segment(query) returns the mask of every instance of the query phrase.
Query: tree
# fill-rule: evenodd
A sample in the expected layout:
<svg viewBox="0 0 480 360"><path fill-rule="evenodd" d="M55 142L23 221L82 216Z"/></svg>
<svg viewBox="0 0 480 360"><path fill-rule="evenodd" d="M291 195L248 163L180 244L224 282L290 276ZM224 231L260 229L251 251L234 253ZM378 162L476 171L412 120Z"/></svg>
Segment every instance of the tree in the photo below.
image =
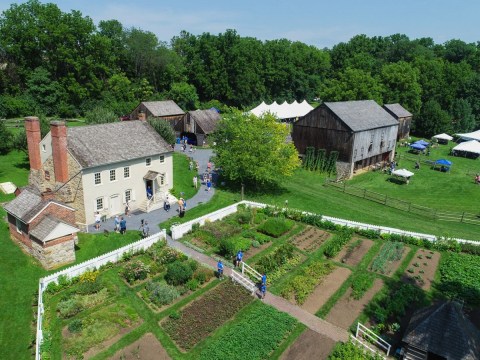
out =
<svg viewBox="0 0 480 360"><path fill-rule="evenodd" d="M12 141L13 137L11 132L7 129L5 121L0 121L0 155L4 155L8 153L11 150L12 146Z"/></svg>
<svg viewBox="0 0 480 360"><path fill-rule="evenodd" d="M245 115L237 111L224 117L219 123L217 129L213 135L213 141L217 144L213 147L216 153L215 164L222 169L222 175L228 180L239 183L246 183L250 185L259 186L277 183L282 177L291 176L300 165L298 154L293 144L285 141L289 132L285 124L278 123L274 117L268 114L258 117L251 115Z"/></svg>
<svg viewBox="0 0 480 360"><path fill-rule="evenodd" d="M167 121L160 119L152 119L148 122L162 138L169 144L174 144L175 142L175 133L171 125Z"/></svg>
<svg viewBox="0 0 480 360"><path fill-rule="evenodd" d="M421 110L419 116L415 118L414 125L414 129L416 134L428 137L445 132L450 132L451 128L451 120L450 116L447 112L443 110L438 102L434 100L430 100L423 105Z"/></svg>
<svg viewBox="0 0 480 360"><path fill-rule="evenodd" d="M174 83L168 93L168 97L172 100L176 102L182 109L187 110L193 110L197 108L198 100L198 95L194 86L183 82L180 83Z"/></svg>
<svg viewBox="0 0 480 360"><path fill-rule="evenodd" d="M467 100L463 99L456 99L454 103L450 112L453 118L453 129L455 133L469 132L474 130L476 124L475 117L472 113L472 109L470 105Z"/></svg>
<svg viewBox="0 0 480 360"><path fill-rule="evenodd" d="M87 124L96 124L109 123L118 121L118 116L114 115L116 114L110 110L103 107L98 106L93 109L89 111L86 112L85 116L85 120Z"/></svg>

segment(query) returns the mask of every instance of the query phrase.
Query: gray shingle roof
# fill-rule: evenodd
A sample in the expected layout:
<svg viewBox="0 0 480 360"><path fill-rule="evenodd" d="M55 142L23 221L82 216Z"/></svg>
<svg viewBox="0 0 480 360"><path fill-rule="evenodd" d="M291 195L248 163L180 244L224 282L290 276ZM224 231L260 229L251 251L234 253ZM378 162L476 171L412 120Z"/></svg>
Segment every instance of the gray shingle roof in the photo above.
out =
<svg viewBox="0 0 480 360"><path fill-rule="evenodd" d="M3 207L9 213L22 220L26 223L30 221L32 217L36 215L41 208L46 204L42 199L40 193L35 189L31 187L25 187L17 197Z"/></svg>
<svg viewBox="0 0 480 360"><path fill-rule="evenodd" d="M30 230L30 234L41 241L43 241L62 221L52 216L45 216L35 227L34 229Z"/></svg>
<svg viewBox="0 0 480 360"><path fill-rule="evenodd" d="M445 302L430 307L418 310L413 316L407 329L404 336L403 341L420 349L434 353L448 359L478 359L475 354L480 354L480 333L475 327L463 314L459 304L454 302Z"/></svg>
<svg viewBox="0 0 480 360"><path fill-rule="evenodd" d="M384 107L385 108L394 116L398 118L406 117L410 117L413 116L409 111L404 108L404 107L397 103L393 104L385 104Z"/></svg>
<svg viewBox="0 0 480 360"><path fill-rule="evenodd" d="M205 134L211 134L215 129L217 124L221 118L220 114L215 110L208 109L210 110L201 110L189 111L191 119L195 121L201 128Z"/></svg>
<svg viewBox="0 0 480 360"><path fill-rule="evenodd" d="M181 115L186 114L173 100L167 100L165 101L160 101L142 102L143 105L151 112L154 117Z"/></svg>
<svg viewBox="0 0 480 360"><path fill-rule="evenodd" d="M354 132L363 131L382 127L398 125L398 121L373 100L364 100L360 101L330 102L325 102L323 105L330 109L334 113Z"/></svg>
<svg viewBox="0 0 480 360"><path fill-rule="evenodd" d="M82 167L86 168L149 156L160 154L172 151L170 146L146 121L127 121L123 122L119 122L79 127L71 127L67 129L67 140L68 148L73 156L75 157Z"/></svg>

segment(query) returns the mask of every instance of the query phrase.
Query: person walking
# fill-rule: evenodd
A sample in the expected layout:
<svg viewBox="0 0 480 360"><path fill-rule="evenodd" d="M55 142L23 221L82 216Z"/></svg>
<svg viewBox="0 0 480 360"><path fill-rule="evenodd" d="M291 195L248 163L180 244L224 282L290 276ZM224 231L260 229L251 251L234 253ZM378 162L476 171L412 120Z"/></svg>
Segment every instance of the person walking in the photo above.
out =
<svg viewBox="0 0 480 360"><path fill-rule="evenodd" d="M236 259L236 267L239 267L243 260L243 253L241 249L237 252Z"/></svg>
<svg viewBox="0 0 480 360"><path fill-rule="evenodd" d="M211 180L212 179L208 178L206 183L207 187L206 191L210 191L212 185Z"/></svg>
<svg viewBox="0 0 480 360"><path fill-rule="evenodd" d="M261 277L261 283L262 285L266 285L267 283L267 277L264 271Z"/></svg>
<svg viewBox="0 0 480 360"><path fill-rule="evenodd" d="M264 284L262 284L260 288L260 296L262 300L265 298L266 292L266 285Z"/></svg>
<svg viewBox="0 0 480 360"><path fill-rule="evenodd" d="M131 216L129 215L130 211L130 206L129 201L127 201L125 207L125 216Z"/></svg>
<svg viewBox="0 0 480 360"><path fill-rule="evenodd" d="M170 208L170 204L168 194L167 194L164 201L164 209L167 213L168 212Z"/></svg>
<svg viewBox="0 0 480 360"><path fill-rule="evenodd" d="M222 280L223 278L224 266L221 260L219 260L217 264L217 270L219 279Z"/></svg>
<svg viewBox="0 0 480 360"><path fill-rule="evenodd" d="M114 219L114 231L118 233L120 230L120 219L118 215L116 215Z"/></svg>
<svg viewBox="0 0 480 360"><path fill-rule="evenodd" d="M126 230L126 221L123 216L122 218L121 216L120 223L120 232L122 235L125 234Z"/></svg>
<svg viewBox="0 0 480 360"><path fill-rule="evenodd" d="M148 237L149 235L149 228L148 223L146 220L143 225L142 234L144 238Z"/></svg>
<svg viewBox="0 0 480 360"><path fill-rule="evenodd" d="M198 179L196 174L193 178L193 185L196 190L198 186Z"/></svg>
<svg viewBox="0 0 480 360"><path fill-rule="evenodd" d="M185 199L183 198L182 197L183 205L183 210L185 213L186 209L187 204Z"/></svg>
<svg viewBox="0 0 480 360"><path fill-rule="evenodd" d="M98 230L99 230L101 221L101 216L98 211L95 214L95 229Z"/></svg>

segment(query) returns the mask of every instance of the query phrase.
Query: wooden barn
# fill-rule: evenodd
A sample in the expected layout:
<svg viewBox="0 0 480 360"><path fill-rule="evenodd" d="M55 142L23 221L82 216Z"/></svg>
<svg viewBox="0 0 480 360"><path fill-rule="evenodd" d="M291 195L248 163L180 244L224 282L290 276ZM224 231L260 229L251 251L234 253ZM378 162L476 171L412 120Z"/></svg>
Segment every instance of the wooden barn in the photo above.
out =
<svg viewBox="0 0 480 360"><path fill-rule="evenodd" d="M196 110L187 112L181 121L179 121L175 127L176 134L181 137L185 136L189 138L189 143L192 143L201 146L208 143L208 135L212 133L215 130L218 123L221 118L220 114L215 109L210 109L208 110Z"/></svg>
<svg viewBox="0 0 480 360"><path fill-rule="evenodd" d="M341 177L351 177L358 170L378 165L382 162L393 160L395 150L398 127L398 121L394 118L373 100L363 101L325 102L294 123L293 127L292 138L296 147L300 154L305 154L306 148L324 149L329 153L334 150L339 152L337 164L337 175Z"/></svg>
<svg viewBox="0 0 480 360"><path fill-rule="evenodd" d="M162 119L168 121L172 127L176 127L177 123L181 121L185 113L173 100L167 100L165 101L158 101L142 102L134 109L130 115L131 120L139 120Z"/></svg>
<svg viewBox="0 0 480 360"><path fill-rule="evenodd" d="M393 104L386 104L383 106L385 110L391 114L399 123L399 125L397 137L397 141L403 139L407 139L409 136L413 115L398 103Z"/></svg>

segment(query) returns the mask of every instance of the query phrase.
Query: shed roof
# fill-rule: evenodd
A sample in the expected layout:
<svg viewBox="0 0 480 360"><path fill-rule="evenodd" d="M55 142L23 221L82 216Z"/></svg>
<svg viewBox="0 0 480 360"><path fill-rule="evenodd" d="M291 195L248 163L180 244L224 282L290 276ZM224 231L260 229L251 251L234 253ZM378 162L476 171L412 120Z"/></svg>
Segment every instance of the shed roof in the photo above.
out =
<svg viewBox="0 0 480 360"><path fill-rule="evenodd" d="M413 346L449 359L478 359L475 355L480 353L480 338L479 331L475 327L464 315L459 304L455 302L444 302L436 305L418 310L413 316L407 329L404 336L403 341Z"/></svg>
<svg viewBox="0 0 480 360"><path fill-rule="evenodd" d="M51 241L70 234L80 231L79 229L69 224L62 221L54 216L48 215L43 218L30 232L30 234L39 240L43 242Z"/></svg>
<svg viewBox="0 0 480 360"><path fill-rule="evenodd" d="M373 100L363 100L359 101L329 102L325 102L323 105L332 111L336 115L354 132L363 131L377 128L398 125L398 121Z"/></svg>
<svg viewBox="0 0 480 360"><path fill-rule="evenodd" d="M194 120L197 124L203 130L205 134L209 134L214 131L218 122L221 118L220 114L215 110L210 109L208 110L197 110L188 112L192 120Z"/></svg>
<svg viewBox="0 0 480 360"><path fill-rule="evenodd" d="M82 167L86 168L149 156L165 153L171 151L171 147L146 121L136 121L118 122L80 127L69 127L67 130L67 142L69 150Z"/></svg>
<svg viewBox="0 0 480 360"><path fill-rule="evenodd" d="M36 189L30 186L24 188L18 196L4 206L5 210L17 218L24 221L24 222L28 223L33 216L37 213L36 209L41 208L45 205L42 199L40 192Z"/></svg>
<svg viewBox="0 0 480 360"><path fill-rule="evenodd" d="M186 113L172 100L166 100L164 101L158 101L142 102L143 105L151 112L152 116L157 117L167 116L182 115Z"/></svg>
<svg viewBox="0 0 480 360"><path fill-rule="evenodd" d="M414 115L404 108L404 107L397 103L393 103L395 104L385 104L384 107L387 111L389 111L392 115L397 117L398 118L407 117L411 117Z"/></svg>

